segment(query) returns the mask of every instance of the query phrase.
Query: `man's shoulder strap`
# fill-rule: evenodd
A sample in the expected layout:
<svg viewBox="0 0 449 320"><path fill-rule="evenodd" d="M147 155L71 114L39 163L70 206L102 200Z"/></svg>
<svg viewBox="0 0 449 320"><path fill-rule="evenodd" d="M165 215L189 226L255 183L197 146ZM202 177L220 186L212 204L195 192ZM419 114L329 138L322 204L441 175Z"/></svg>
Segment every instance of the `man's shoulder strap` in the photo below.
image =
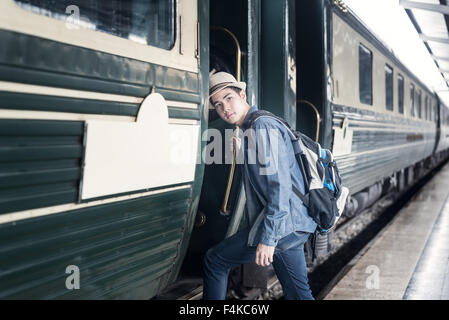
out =
<svg viewBox="0 0 449 320"><path fill-rule="evenodd" d="M285 120L279 117L268 111L264 110L256 110L249 115L246 121L246 125L245 129L250 128L255 121L260 118L264 117L268 117L276 120L284 126L287 130L292 140L297 140L297 136L296 136L295 132Z"/></svg>

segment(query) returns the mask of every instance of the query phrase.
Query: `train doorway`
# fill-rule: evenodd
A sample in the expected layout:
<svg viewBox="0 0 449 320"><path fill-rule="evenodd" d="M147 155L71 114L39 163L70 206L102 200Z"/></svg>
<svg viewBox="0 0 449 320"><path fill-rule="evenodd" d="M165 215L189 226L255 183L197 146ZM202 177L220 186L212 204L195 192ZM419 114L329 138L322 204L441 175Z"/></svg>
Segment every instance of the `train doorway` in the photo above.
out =
<svg viewBox="0 0 449 320"><path fill-rule="evenodd" d="M301 4L297 2L297 6L295 11L296 47L296 64L297 68L296 79L296 101L297 105L296 114L296 123L297 129L325 147L330 148L329 144L331 140L328 132L324 132L325 111L327 102L326 97L328 93L328 79L331 79L331 67L325 64L325 39L326 33L323 29L327 24L323 23L325 16L324 1L313 1L313 3Z"/></svg>
<svg viewBox="0 0 449 320"><path fill-rule="evenodd" d="M209 109L208 129L209 133L207 143L206 160L202 190L195 224L190 241L189 248L181 272L181 277L201 277L202 260L206 251L237 230L244 205L244 195L242 199L242 188L240 171L238 165L234 165L232 176L232 151L226 144L235 127L222 121L214 109ZM209 44L210 64L210 71L218 72L223 71L233 74L239 81L247 81L247 75L248 3L240 0L223 1L211 0L210 5L210 40ZM222 155L217 157L217 151Z"/></svg>

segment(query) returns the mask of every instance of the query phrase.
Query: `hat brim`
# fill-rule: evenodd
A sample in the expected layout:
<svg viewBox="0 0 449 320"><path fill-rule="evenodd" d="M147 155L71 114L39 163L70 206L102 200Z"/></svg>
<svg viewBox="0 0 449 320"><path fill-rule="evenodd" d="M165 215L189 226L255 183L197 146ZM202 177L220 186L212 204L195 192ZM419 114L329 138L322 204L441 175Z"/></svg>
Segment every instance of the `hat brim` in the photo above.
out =
<svg viewBox="0 0 449 320"><path fill-rule="evenodd" d="M216 88L212 88L212 93L211 91L208 97L208 99L209 101L211 97L220 91L226 88L233 87L243 90L246 90L246 83L244 82L232 82L228 83L224 83L220 85L219 84ZM209 109L214 109L214 106L210 105L209 104Z"/></svg>

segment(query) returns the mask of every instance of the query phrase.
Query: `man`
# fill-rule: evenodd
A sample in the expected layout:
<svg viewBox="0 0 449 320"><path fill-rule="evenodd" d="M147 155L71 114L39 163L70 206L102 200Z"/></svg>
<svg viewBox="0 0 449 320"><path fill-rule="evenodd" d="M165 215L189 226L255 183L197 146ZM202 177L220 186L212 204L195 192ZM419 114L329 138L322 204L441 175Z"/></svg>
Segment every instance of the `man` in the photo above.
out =
<svg viewBox="0 0 449 320"><path fill-rule="evenodd" d="M225 299L226 295L228 273L232 267L253 261L260 266L268 266L272 263L283 290L286 299L313 299L308 283L306 263L304 255L304 245L309 235L316 230L316 223L308 216L306 208L298 197L292 193L292 183L304 194L304 182L297 162L295 158L292 144L286 128L276 120L268 117L262 117L253 122L250 129L248 126L249 115L257 110L256 106L250 107L246 99L246 83L237 82L233 76L224 72L219 72L210 76L209 91L210 102L222 119L228 123L237 125L244 130L253 130L252 134L246 135L253 143L243 141L242 149L244 160L242 174L246 197L246 219L249 227L220 242L206 253L203 264L204 282L203 299ZM255 161L251 161L251 152L256 152ZM272 170L266 170L268 166Z"/></svg>

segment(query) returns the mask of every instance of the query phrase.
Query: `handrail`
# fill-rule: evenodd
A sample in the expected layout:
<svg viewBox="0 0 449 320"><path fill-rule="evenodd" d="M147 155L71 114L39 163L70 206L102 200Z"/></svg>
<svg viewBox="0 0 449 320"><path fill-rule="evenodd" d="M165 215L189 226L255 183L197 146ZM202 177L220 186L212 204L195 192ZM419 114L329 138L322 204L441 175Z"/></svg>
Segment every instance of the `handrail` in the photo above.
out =
<svg viewBox="0 0 449 320"><path fill-rule="evenodd" d="M240 83L241 75L241 58L242 54L241 49L239 42L237 38L231 31L226 28L218 26L210 26L211 30L221 31L230 36L234 42L236 49L236 80ZM231 215L227 208L230 193L235 169L236 157L236 149L233 145L233 154L232 163L230 171L228 178L226 190L221 209L221 214L226 216ZM235 135L237 138L239 132L239 128L240 127L236 126Z"/></svg>
<svg viewBox="0 0 449 320"><path fill-rule="evenodd" d="M233 140L233 158L229 175L224 199L222 204L221 213L221 214L226 216L230 215L230 212L228 212L227 207L228 202L232 184L234 175L236 160L236 148ZM239 133L239 128L237 125L235 131L235 136L233 137L238 137Z"/></svg>
<svg viewBox="0 0 449 320"><path fill-rule="evenodd" d="M319 136L320 125L321 119L319 113L317 109L310 101L300 99L296 101L298 102L296 103L303 103L309 106L315 111L316 117L316 124L317 122L316 129L316 133L315 142L317 142L318 144Z"/></svg>
<svg viewBox="0 0 449 320"><path fill-rule="evenodd" d="M227 34L233 39L236 49L236 79L239 83L240 82L241 76L240 77L241 69L241 55L242 57L241 49L240 45L236 36L228 29L223 27L217 26L210 26L211 31L212 30L221 31Z"/></svg>

